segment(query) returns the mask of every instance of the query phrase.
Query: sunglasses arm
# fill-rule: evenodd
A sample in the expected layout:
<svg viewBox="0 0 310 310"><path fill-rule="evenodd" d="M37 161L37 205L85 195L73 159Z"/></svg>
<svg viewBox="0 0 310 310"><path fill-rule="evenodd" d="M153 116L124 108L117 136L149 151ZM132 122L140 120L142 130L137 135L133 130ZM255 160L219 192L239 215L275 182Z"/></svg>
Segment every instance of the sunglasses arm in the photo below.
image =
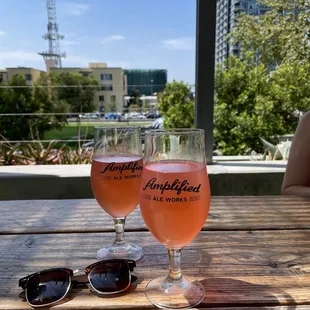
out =
<svg viewBox="0 0 310 310"><path fill-rule="evenodd" d="M131 260L127 261L127 263L129 267L131 272L135 270L134 269L136 266L136 262ZM131 281L132 283L136 281L137 279L137 277L131 274Z"/></svg>
<svg viewBox="0 0 310 310"><path fill-rule="evenodd" d="M133 261L129 260L128 262L127 260L127 263L130 269L130 271L134 271L134 267L136 267L136 265L135 261Z"/></svg>
<svg viewBox="0 0 310 310"><path fill-rule="evenodd" d="M23 290L27 289L26 288L27 283L28 279L34 274L30 274L32 275L29 275L25 277L20 279L19 282L19 287L22 287Z"/></svg>

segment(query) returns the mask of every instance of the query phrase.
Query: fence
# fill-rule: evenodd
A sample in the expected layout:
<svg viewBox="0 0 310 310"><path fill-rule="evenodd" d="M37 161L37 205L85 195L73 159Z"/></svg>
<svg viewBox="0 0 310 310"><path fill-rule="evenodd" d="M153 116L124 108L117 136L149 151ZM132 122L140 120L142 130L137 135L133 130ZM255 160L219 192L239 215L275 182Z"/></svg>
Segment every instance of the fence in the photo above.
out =
<svg viewBox="0 0 310 310"><path fill-rule="evenodd" d="M139 118L124 117L122 112L114 113L115 118L111 119L105 119L105 114L101 113L22 113L0 113L0 125L1 127L1 120L8 118L11 123L14 123L14 118L25 118L25 122L29 120L31 124L31 118L36 118L36 122L41 117L63 117L62 126L60 129L52 128L43 133L40 133L41 138L34 136L30 139L29 138L21 139L9 139L3 135L3 128L0 127L0 134L1 136L0 144L10 144L41 143L46 144L56 140L60 144L66 144L73 146L73 144L90 146L93 140L93 128L97 126L118 127L135 126L141 127L142 137L143 140L145 130L152 127L154 120L153 118L146 118L143 113L150 112L150 109L146 110L142 110L141 114L136 114ZM155 113L157 110L151 108L151 112Z"/></svg>

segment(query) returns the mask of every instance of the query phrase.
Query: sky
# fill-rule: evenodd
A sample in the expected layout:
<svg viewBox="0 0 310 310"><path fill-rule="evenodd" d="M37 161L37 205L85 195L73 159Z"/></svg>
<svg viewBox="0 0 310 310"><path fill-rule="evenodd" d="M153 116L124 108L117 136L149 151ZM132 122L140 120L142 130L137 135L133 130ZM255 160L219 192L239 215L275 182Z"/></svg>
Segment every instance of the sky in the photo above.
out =
<svg viewBox="0 0 310 310"><path fill-rule="evenodd" d="M63 67L87 67L89 62L105 62L111 67L147 69L168 69L168 81L175 79L194 84L195 76L195 36L196 0L190 0L56 0L57 14L57 19L59 26L59 33L64 35L65 39L60 41L61 52L66 52L66 57L63 61ZM48 51L48 42L41 37L47 31L47 12L45 0L0 0L1 8L0 31L0 70L9 67L25 66L45 70L45 65L43 59L37 52Z"/></svg>

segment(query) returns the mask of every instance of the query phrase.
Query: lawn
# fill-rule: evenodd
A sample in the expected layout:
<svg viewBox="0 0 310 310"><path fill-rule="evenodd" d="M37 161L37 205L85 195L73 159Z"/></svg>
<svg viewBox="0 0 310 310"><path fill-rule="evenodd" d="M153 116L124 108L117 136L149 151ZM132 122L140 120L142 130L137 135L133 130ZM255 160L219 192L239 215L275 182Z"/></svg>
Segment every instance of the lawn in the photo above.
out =
<svg viewBox="0 0 310 310"><path fill-rule="evenodd" d="M114 127L138 126L143 127L148 127L152 125L152 121L147 121L145 122L129 122L129 126L127 122L85 122L81 123L80 127L81 143L85 139L93 139L93 131L95 126ZM79 132L79 128L75 122L71 122L60 130L51 130L44 133L44 140L78 140ZM63 142L69 145L72 147L78 143L76 142Z"/></svg>

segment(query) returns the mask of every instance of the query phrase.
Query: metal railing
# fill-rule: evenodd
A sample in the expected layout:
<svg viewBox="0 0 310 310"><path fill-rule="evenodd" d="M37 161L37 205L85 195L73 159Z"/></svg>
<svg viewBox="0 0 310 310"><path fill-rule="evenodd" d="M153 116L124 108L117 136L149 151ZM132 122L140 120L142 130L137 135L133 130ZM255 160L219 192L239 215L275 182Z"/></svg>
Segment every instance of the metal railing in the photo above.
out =
<svg viewBox="0 0 310 310"><path fill-rule="evenodd" d="M0 113L0 125L2 118L12 118L12 123L15 116L16 117L24 117L28 120L34 117L42 117L63 116L67 118L62 123L62 129L53 128L44 133L43 136L53 134L54 137L49 139L43 138L42 139L36 138L17 139L11 140L4 136L0 126L0 144L16 144L39 143L48 143L55 141L60 144L88 144L92 142L92 128L99 125L117 127L134 126L138 126L142 128L142 136L144 136L145 129L150 128L155 119L149 119L145 118L141 119L104 119L103 114L97 114L96 118L94 118L95 113L7 113ZM155 109L142 109L143 113L151 110L155 112ZM123 111L119 110L119 114L123 116L124 108ZM65 130L69 131L67 135L64 135ZM109 114L114 114L117 112L109 112ZM92 114L92 116L88 116Z"/></svg>

